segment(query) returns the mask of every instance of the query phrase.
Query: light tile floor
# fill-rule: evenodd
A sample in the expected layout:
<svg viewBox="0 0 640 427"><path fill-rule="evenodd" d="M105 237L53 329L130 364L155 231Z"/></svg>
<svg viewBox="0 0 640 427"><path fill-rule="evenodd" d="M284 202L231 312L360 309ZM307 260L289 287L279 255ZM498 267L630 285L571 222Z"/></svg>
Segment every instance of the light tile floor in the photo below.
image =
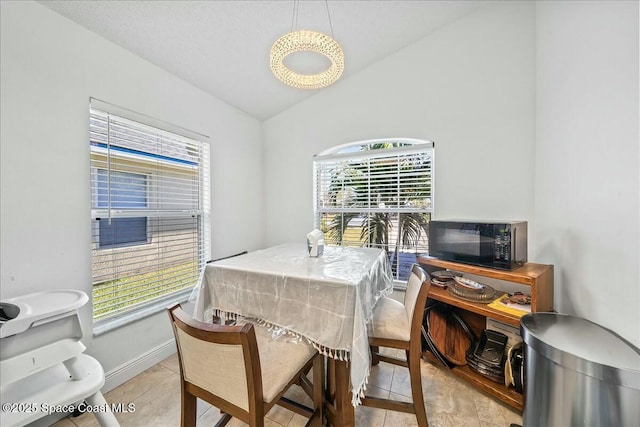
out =
<svg viewBox="0 0 640 427"><path fill-rule="evenodd" d="M522 418L518 413L473 388L450 373L423 361L421 371L427 415L430 427L509 427L511 423L522 424ZM122 427L153 426L179 427L180 411L179 370L177 356L173 355L113 390L104 395L108 403L135 403L135 412L115 414ZM372 368L367 391L368 395L411 401L409 377L407 368L382 363ZM356 427L408 427L417 425L415 415L359 406L356 410ZM276 405L266 416L265 427L295 427L304 426L306 418ZM198 426L212 426L220 416L218 409L198 400ZM99 426L94 414L84 414L78 417L65 418L53 425L57 427L90 427ZM300 388L294 385L287 396L311 405L311 402ZM234 418L227 426L234 427L247 426Z"/></svg>

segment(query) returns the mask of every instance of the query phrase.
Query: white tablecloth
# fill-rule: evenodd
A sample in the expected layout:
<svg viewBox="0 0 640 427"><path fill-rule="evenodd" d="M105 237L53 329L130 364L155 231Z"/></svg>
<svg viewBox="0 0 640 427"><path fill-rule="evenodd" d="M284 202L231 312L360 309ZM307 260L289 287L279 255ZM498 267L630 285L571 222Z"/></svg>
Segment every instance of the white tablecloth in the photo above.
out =
<svg viewBox="0 0 640 427"><path fill-rule="evenodd" d="M255 318L274 328L274 336L284 332L304 337L323 353L337 359L350 361L351 388L354 406L359 403L369 374L370 356L366 324L371 317L374 305L380 297L392 291L393 278L387 257L381 249L340 247L325 247L323 255L317 258L310 258L305 244L286 244L215 262L207 265L201 283L196 287L194 317L208 322L214 314Z"/></svg>

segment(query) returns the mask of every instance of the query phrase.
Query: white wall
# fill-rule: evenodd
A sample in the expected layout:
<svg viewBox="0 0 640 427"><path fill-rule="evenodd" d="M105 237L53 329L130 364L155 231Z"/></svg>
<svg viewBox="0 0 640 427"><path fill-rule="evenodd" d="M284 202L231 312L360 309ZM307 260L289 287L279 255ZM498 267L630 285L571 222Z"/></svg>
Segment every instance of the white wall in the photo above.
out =
<svg viewBox="0 0 640 427"><path fill-rule="evenodd" d="M1 297L5 298L37 291L60 288L80 289L91 295L90 218L88 117L89 97L94 97L209 136L211 141L212 221L212 238L213 258L262 247L262 225L255 216L263 207L261 186L262 166L260 122L197 89L181 80L34 2L2 2L1 6L1 135ZM166 314L161 313L98 337L92 338L91 310L88 304L81 313L88 352L99 359L107 372L167 342L172 336Z"/></svg>
<svg viewBox="0 0 640 427"><path fill-rule="evenodd" d="M532 3L508 2L481 9L443 28L351 77L340 81L304 102L264 122L263 128L266 206L266 244L274 244L285 241L301 241L313 225L312 204L312 156L329 147L348 142L381 137L413 137L435 141L436 165L435 218L519 219L533 221L533 167L535 124L535 48L534 7Z"/></svg>
<svg viewBox="0 0 640 427"><path fill-rule="evenodd" d="M640 176L639 129L638 2L539 2L536 7L537 27L537 137L535 169L535 212L537 241L534 256L541 261L555 264L556 310L584 317L613 330L640 348L640 302L639 247L640 237L639 184Z"/></svg>
<svg viewBox="0 0 640 427"><path fill-rule="evenodd" d="M266 206L266 244L300 240L312 226L312 156L329 147L351 141L389 136L404 136L436 140L435 218L494 218L529 220L529 261L555 264L555 310L580 316L605 326L640 347L639 204L638 61L638 2L557 2L507 2L482 9L465 17L263 123Z"/></svg>
<svg viewBox="0 0 640 427"><path fill-rule="evenodd" d="M91 294L87 99L92 96L211 136L212 146L213 257L286 241L300 241L312 225L311 157L324 149L345 142L387 136L405 136L436 140L436 217L506 218L530 220L530 260L556 265L556 310L580 315L608 327L640 346L639 206L638 91L638 3L549 2L531 3L511 2L485 8L467 16L262 124L262 147L260 123L143 60L63 18L43 6L30 2L0 2L0 156L1 298L58 287L80 289ZM108 371L166 342L171 335L164 312L93 340L88 306L82 313L89 350ZM255 212L265 212L264 223L256 222Z"/></svg>

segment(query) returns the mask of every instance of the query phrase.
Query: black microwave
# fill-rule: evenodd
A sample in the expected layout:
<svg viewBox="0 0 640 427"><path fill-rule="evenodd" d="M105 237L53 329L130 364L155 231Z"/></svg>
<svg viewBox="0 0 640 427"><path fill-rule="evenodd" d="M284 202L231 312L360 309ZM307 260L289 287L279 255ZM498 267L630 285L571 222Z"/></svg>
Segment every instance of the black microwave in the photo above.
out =
<svg viewBox="0 0 640 427"><path fill-rule="evenodd" d="M430 256L440 259L506 270L512 270L527 262L527 222L503 221L448 221L432 220L429 224L429 232L428 243Z"/></svg>

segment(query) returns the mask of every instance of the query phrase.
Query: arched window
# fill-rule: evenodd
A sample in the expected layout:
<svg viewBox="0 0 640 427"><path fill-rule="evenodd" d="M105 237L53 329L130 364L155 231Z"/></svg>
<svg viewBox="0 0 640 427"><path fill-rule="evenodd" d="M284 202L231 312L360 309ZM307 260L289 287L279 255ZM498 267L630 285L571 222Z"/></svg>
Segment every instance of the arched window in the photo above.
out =
<svg viewBox="0 0 640 427"><path fill-rule="evenodd" d="M431 141L403 138L391 138L354 142L329 149L314 157L314 210L316 227L322 230L327 244L354 246L381 247L387 251L397 280L405 281L417 254L427 251L428 224L433 210L433 173L434 145Z"/></svg>

